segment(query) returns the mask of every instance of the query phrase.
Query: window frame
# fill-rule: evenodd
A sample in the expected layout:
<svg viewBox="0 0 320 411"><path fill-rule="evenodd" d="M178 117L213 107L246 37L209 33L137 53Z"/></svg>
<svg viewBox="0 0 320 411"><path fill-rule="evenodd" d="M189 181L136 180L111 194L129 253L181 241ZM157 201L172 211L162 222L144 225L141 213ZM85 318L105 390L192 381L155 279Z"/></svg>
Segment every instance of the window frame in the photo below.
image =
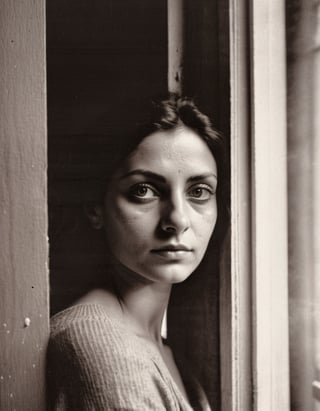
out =
<svg viewBox="0 0 320 411"><path fill-rule="evenodd" d="M286 56L285 33L285 2L269 0L262 2L231 0L229 4L230 20L230 56L231 122L231 262L230 277L222 280L221 312L222 410L289 410L289 354L288 331L288 262L287 239L287 161L286 138ZM228 276L225 263L221 277Z"/></svg>

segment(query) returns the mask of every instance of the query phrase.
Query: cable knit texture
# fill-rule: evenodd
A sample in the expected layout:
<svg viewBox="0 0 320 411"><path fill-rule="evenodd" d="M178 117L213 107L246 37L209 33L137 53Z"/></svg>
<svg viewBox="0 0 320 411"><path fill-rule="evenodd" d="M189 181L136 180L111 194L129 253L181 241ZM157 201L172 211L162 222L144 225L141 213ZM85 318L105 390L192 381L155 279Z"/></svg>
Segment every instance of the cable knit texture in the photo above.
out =
<svg viewBox="0 0 320 411"><path fill-rule="evenodd" d="M190 405L180 391L167 368L161 356L151 342L130 332L120 323L112 319L104 306L96 304L78 304L59 313L52 318L51 327L51 335L48 347L48 409L54 411L72 410L77 411L119 410L124 411L179 411L186 411L195 410L210 411L210 407L200 386L186 373L180 371L189 397Z"/></svg>

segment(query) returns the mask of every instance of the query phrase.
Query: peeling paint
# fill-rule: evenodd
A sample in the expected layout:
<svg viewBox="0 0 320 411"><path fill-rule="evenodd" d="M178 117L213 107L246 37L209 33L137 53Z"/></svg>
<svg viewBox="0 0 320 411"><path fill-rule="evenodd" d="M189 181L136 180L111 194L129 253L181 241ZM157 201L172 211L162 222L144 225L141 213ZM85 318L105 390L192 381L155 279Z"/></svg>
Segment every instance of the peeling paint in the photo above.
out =
<svg viewBox="0 0 320 411"><path fill-rule="evenodd" d="M24 323L25 327L29 327L31 323L31 319L28 317L26 317L24 321Z"/></svg>

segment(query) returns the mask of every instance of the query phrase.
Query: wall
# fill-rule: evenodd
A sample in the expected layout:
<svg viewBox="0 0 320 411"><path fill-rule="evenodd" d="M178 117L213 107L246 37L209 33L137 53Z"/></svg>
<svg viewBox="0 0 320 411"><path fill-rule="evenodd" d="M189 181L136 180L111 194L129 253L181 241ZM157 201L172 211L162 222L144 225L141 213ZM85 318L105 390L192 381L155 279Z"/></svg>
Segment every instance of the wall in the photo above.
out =
<svg viewBox="0 0 320 411"><path fill-rule="evenodd" d="M1 231L0 254L0 410L44 410L45 372L45 350L49 330L48 293L48 266L46 176L47 157L46 148L46 101L45 68L45 6L43 1L27 2L12 0L1 1L0 19L0 160L0 227Z"/></svg>

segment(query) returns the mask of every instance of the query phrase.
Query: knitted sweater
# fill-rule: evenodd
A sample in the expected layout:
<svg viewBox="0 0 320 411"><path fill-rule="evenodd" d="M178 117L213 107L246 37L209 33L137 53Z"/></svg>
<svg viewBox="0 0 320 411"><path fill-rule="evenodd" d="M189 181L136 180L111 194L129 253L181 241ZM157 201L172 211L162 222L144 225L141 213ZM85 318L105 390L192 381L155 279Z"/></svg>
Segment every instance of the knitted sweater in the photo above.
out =
<svg viewBox="0 0 320 411"><path fill-rule="evenodd" d="M106 308L98 304L78 304L59 313L52 318L51 327L51 335L48 347L48 406L49 410L100 411L108 410L125 411L171 411L210 410L206 397L198 384L187 375L181 373L188 394L190 405L184 398L166 366L161 356L151 342L128 331L120 322L116 321L109 316Z"/></svg>

